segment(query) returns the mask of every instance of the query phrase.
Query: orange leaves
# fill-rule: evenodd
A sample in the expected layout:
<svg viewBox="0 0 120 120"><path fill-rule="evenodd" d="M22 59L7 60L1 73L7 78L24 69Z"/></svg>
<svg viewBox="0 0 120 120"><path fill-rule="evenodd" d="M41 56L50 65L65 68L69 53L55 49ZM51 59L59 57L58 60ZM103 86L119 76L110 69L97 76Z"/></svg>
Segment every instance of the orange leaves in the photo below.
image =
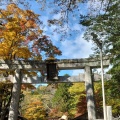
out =
<svg viewBox="0 0 120 120"><path fill-rule="evenodd" d="M39 29L38 28L38 33L41 34L43 33L43 30Z"/></svg>
<svg viewBox="0 0 120 120"><path fill-rule="evenodd" d="M26 27L31 28L36 28L37 24L36 26L35 21L30 19L31 20L28 20L26 24L25 23Z"/></svg>
<svg viewBox="0 0 120 120"><path fill-rule="evenodd" d="M11 12L4 10L0 10L1 14L2 19L3 18L12 14Z"/></svg>
<svg viewBox="0 0 120 120"><path fill-rule="evenodd" d="M0 19L4 17L2 16L4 15L0 14Z"/></svg>
<svg viewBox="0 0 120 120"><path fill-rule="evenodd" d="M24 117L28 119L29 120L34 120L41 119L45 119L45 111L43 105L43 103L41 101L34 98L33 102L32 99L28 105L27 105L24 115Z"/></svg>
<svg viewBox="0 0 120 120"><path fill-rule="evenodd" d="M27 32L31 30L29 29L35 28L37 26L35 22L36 22L35 18L32 16L36 16L32 11L28 10L23 10L19 8L16 4L9 4L6 10L0 10L0 17L3 18L4 25L4 29L0 29L0 36L1 40L0 47L0 55L3 59L3 55L5 59L7 58L11 59L22 58L26 59L30 58L32 53L30 51L27 46L29 44L25 44L27 45L23 47L22 45L26 45L22 43L25 42L26 37L30 39L28 40L32 40L37 39L37 36L34 34L33 33L29 35L28 34ZM3 25L2 26L3 28ZM6 56L8 57L5 57Z"/></svg>
<svg viewBox="0 0 120 120"><path fill-rule="evenodd" d="M53 53L54 51L54 55L55 54L61 55L61 51L56 47L54 46Z"/></svg>
<svg viewBox="0 0 120 120"><path fill-rule="evenodd" d="M50 40L48 36L45 35L39 38L39 39L34 42L33 49L34 47L37 48L35 47L39 48L39 51L44 51L46 56L49 57L51 56L49 55L53 55L53 56L57 55L61 55L61 51L55 46L53 45L51 40Z"/></svg>
<svg viewBox="0 0 120 120"><path fill-rule="evenodd" d="M26 42L32 41L33 40L38 39L38 36L36 35L29 35L31 36L27 36Z"/></svg>
<svg viewBox="0 0 120 120"><path fill-rule="evenodd" d="M26 25L25 27L26 21L24 20L20 20L19 24L21 28L21 32L24 32L26 29Z"/></svg>
<svg viewBox="0 0 120 120"><path fill-rule="evenodd" d="M33 10L27 10L26 9L25 14L29 17L35 16L35 14L31 11Z"/></svg>
<svg viewBox="0 0 120 120"><path fill-rule="evenodd" d="M34 23L32 20L28 20L26 24L25 24L28 28L33 26L33 22Z"/></svg>
<svg viewBox="0 0 120 120"><path fill-rule="evenodd" d="M15 31L10 31L12 32L8 31L4 31L6 32L3 32L4 41L5 40L9 41L8 40L10 41L15 39L16 38L16 34Z"/></svg>
<svg viewBox="0 0 120 120"><path fill-rule="evenodd" d="M38 19L39 15L34 13L32 10L26 10L25 13L25 15L29 17L29 18L33 18Z"/></svg>
<svg viewBox="0 0 120 120"><path fill-rule="evenodd" d="M33 31L29 31L29 35L27 36L27 40L33 41L32 40L38 39L38 35Z"/></svg>
<svg viewBox="0 0 120 120"><path fill-rule="evenodd" d="M0 35L1 43L6 43L7 45L7 47L3 46L3 47L1 46L0 50L1 54L0 55L4 55L8 56L9 59L16 59L21 58L26 59L31 57L39 59L42 59L41 53L45 53L48 57L52 50L52 54L59 55L61 54L61 52L58 48L53 45L50 39L45 35L44 36L42 35L43 31L40 28L40 26L39 15L35 14L33 11L29 10L24 10L20 8L15 4L9 4L5 10L0 9L0 18L2 18L2 24L0 27ZM5 52L1 52L5 49L7 50ZM31 50L28 49L28 45L30 49L31 47ZM17 47L16 48L16 49L13 48ZM31 51L32 50L34 51Z"/></svg>
<svg viewBox="0 0 120 120"><path fill-rule="evenodd" d="M22 90L31 89L29 90L37 89L31 84L22 84L21 87Z"/></svg>
<svg viewBox="0 0 120 120"><path fill-rule="evenodd" d="M7 10L11 12L14 11L15 8L17 8L16 4L12 3L13 4L9 4L7 7Z"/></svg>

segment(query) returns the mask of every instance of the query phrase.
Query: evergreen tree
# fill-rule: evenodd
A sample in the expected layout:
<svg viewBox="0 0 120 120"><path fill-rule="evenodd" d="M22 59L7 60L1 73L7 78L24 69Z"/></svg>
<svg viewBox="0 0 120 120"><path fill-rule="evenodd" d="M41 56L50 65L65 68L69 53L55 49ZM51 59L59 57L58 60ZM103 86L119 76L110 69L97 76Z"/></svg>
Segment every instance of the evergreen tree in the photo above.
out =
<svg viewBox="0 0 120 120"><path fill-rule="evenodd" d="M111 63L113 66L111 70L110 69L110 74L112 74L113 78L119 81L120 81L120 51L119 53L120 45L120 20L119 22L120 16L120 7L119 0L109 0L109 4L105 8L104 7L105 11L103 9L103 13L105 14L98 14L94 16L82 16L82 18L80 22L82 25L87 26L87 31L86 29L85 36L86 40L93 40L95 38L103 41L103 45L104 55L109 55L113 58L111 58ZM97 45L94 50L98 52Z"/></svg>
<svg viewBox="0 0 120 120"><path fill-rule="evenodd" d="M120 20L120 7L119 0L109 0L108 3L104 8L100 14L94 14L94 16L89 16L91 15L86 16L82 16L82 18L80 21L81 24L85 26L86 26L87 29L84 36L86 40L91 40L95 39L102 40L103 46L103 54L104 56L108 55L110 56L112 68L110 69L108 73L109 73L112 75L112 79L111 81L107 83L106 90L106 95L107 99L106 101L108 105L113 105L113 111L114 115L117 115L119 110L119 105L117 101L119 99L120 95L120 57ZM99 53L98 46L95 45L94 48L96 54L93 55L98 55ZM114 99L117 102L116 103L110 102ZM113 98L117 98L115 99Z"/></svg>
<svg viewBox="0 0 120 120"><path fill-rule="evenodd" d="M71 85L71 83L60 83L59 82L58 87L56 91L52 100L53 101L53 105L59 109L60 111L64 112L68 112L70 107L70 101L71 103L70 99L71 97L69 91L68 93L68 89Z"/></svg>

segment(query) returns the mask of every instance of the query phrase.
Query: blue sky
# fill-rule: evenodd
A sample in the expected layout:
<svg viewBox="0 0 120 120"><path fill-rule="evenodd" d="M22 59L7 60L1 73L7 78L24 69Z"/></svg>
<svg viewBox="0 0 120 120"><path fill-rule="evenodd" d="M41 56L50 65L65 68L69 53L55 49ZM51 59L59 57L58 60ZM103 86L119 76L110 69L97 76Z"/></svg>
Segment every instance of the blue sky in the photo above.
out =
<svg viewBox="0 0 120 120"><path fill-rule="evenodd" d="M61 15L60 13L56 14L51 14L52 11L55 6L54 7L52 3L50 8L49 9L47 5L45 8L46 9L42 11L41 12L40 7L36 2L31 2L31 10L33 10L36 14L40 14L40 19L43 23L43 25L41 29L43 29L45 35L49 36L55 46L56 45L62 52L62 56L59 56L56 58L61 59L73 59L88 58L90 54L94 53L93 52L91 48L93 47L93 46L92 42L89 42L87 41L83 38L85 30L79 23L79 19L80 13L85 14L87 14L88 10L88 6L89 8L91 5L91 3L83 4L82 3L79 7L80 10L79 11L75 10L73 11L74 13L74 18L71 13L68 17L69 19L68 24L66 24L65 23L64 28L60 28L61 31L61 29L64 30L65 28L68 35L68 36L64 36L64 40L60 42L61 34L53 31L59 26L54 25L50 27L49 25L48 27L48 21L50 18L53 19L58 19L62 16ZM84 70L62 70L64 71L60 71L59 74L61 76L67 73L68 74L71 76L77 75L82 72L83 74ZM95 4L97 5L93 7L100 7L99 4ZM69 36L69 34L73 35L71 36ZM47 1L51 1L53 0L49 0ZM43 84L41 85L45 85L47 84ZM18 0L13 0L16 1ZM28 1L29 3L29 0ZM4 6L3 7L4 9ZM76 31L78 32L75 32Z"/></svg>
<svg viewBox="0 0 120 120"><path fill-rule="evenodd" d="M43 23L42 29L43 29L45 35L49 36L55 46L56 45L62 52L62 56L57 56L58 59L73 59L85 58L90 57L88 56L94 52L91 50L92 46L92 42L88 42L83 38L85 30L84 29L79 23L79 19L80 13L85 14L87 14L88 10L88 4L82 4L79 6L79 10L78 12L76 8L73 12L74 12L74 16L73 18L73 14L68 14L68 24L65 24L63 28L60 28L60 30L62 30L66 29L68 36L64 36L64 40L60 42L61 34L53 31L59 26L54 25L50 27L49 25L48 27L48 21L50 18L53 19L58 19L62 16L61 15L60 13L56 14L52 14L53 9L58 6L54 6L52 3L50 8L47 5L43 11L41 11L40 6L37 2L31 2L29 0L27 1L30 2L31 5L31 10L33 10L36 14L40 14L40 19ZM77 75L81 72L84 72L80 70L72 70L70 71L62 71L61 70L60 75L63 75L67 73L71 75ZM70 33L73 36L69 36ZM54 0L50 0L48 1L52 1ZM56 9L60 10L59 8ZM16 1L18 0L13 0ZM75 32L76 31L78 32Z"/></svg>
<svg viewBox="0 0 120 120"><path fill-rule="evenodd" d="M94 52L91 50L92 44L92 42L87 42L83 37L84 35L84 31L83 27L79 24L79 17L80 13L86 14L87 10L87 6L83 4L78 7L80 7L80 11L74 11L75 15L75 17L72 16L72 14L69 14L69 19L68 24L64 24L66 25L64 26L68 34L72 34L72 36L65 36L64 40L62 41L60 41L60 37L61 35L56 32L54 32L54 28L55 30L58 26L53 25L52 27L48 26L48 21L50 18L54 19L58 19L62 16L61 15L60 13L56 14L51 14L52 10L53 11L52 7L50 8L46 7L44 11L42 11L40 10L40 6L35 2L33 2L31 8L35 13L40 14L40 20L42 20L44 25L46 25L43 28L44 34L48 35L51 39L54 45L56 45L62 52L62 56L57 56L58 59L68 59L85 58L90 57L88 56ZM70 71L63 70L65 71L60 71L60 74L58 75L65 75L63 74L67 73L71 75L77 75L81 72L83 72L83 70L68 70ZM54 8L56 6L50 5ZM60 28L60 29L64 29L64 28ZM77 32L73 32L76 31L77 29ZM68 27L70 28L67 28Z"/></svg>

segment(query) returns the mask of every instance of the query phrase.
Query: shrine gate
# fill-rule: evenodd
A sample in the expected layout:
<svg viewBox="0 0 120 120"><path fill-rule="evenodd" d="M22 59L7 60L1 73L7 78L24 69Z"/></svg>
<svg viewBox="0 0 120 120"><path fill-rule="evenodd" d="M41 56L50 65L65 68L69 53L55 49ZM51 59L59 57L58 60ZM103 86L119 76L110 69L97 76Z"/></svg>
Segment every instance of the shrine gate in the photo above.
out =
<svg viewBox="0 0 120 120"><path fill-rule="evenodd" d="M76 81L74 80L70 81L69 79L67 80L63 79L63 77L59 77L58 75L58 80L47 80L47 78L45 77L24 77L26 76L22 74L21 70L33 70L31 71L38 70L45 70L47 73L47 69L48 61L36 61L30 60L24 61L20 60L18 61L0 60L0 69L3 70L9 71L13 70L15 71L15 75L12 77L13 87L11 103L9 113L9 119L7 120L17 120L18 110L19 98L21 87L21 83L30 83L35 84L54 82L52 83L65 82L81 82L81 80ZM87 58L83 59L69 59L55 60L51 62L48 63L51 64L56 64L58 70L67 70L80 69L84 69L85 71L84 79L85 83L86 93L87 104L88 116L88 120L95 120L96 118L95 104L94 97L93 84L92 73L92 69L101 67L101 62L99 58ZM108 67L109 65L109 59L106 57L104 57L103 60L103 65L104 67Z"/></svg>

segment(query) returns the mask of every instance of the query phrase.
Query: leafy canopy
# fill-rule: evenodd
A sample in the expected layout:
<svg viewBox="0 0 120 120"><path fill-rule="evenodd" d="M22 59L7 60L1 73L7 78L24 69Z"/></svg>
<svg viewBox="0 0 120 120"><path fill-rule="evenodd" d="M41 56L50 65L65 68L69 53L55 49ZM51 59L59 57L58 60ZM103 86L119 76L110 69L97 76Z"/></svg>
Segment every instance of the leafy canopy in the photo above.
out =
<svg viewBox="0 0 120 120"><path fill-rule="evenodd" d="M120 17L120 13L119 0L108 0L108 2L103 1L102 6L98 13L94 12L96 14L92 15L82 16L82 18L80 21L81 24L86 27L85 35L84 36L86 40L91 40L95 39L102 40L103 44L103 56L110 55L111 63L112 67L109 71L108 73L112 75L112 77L111 81L108 81L106 88L107 103L108 105L112 105L113 110L113 114L116 116L118 113L119 115L119 107L118 99L120 96L120 58L120 51L119 53L120 47L120 23L119 19ZM94 49L95 53L94 55L98 55L99 54L98 47L95 43Z"/></svg>
<svg viewBox="0 0 120 120"><path fill-rule="evenodd" d="M56 91L52 100L53 102L54 107L59 109L60 111L65 112L69 111L70 105L70 101L71 103L70 99L71 97L68 90L71 85L71 83L60 83L59 82L58 87Z"/></svg>
<svg viewBox="0 0 120 120"><path fill-rule="evenodd" d="M23 10L20 8L15 4L9 4L8 6L7 4L6 10L2 9L0 9L0 31L0 57L3 59L20 59L18 58L26 59L31 58L38 59L42 59L42 57L45 53L46 56L48 56L51 54L56 55L60 55L61 53L61 51L55 46L52 43L48 36L44 35L42 35L42 31L40 28L40 26L39 15L35 14L33 11L29 10Z"/></svg>

